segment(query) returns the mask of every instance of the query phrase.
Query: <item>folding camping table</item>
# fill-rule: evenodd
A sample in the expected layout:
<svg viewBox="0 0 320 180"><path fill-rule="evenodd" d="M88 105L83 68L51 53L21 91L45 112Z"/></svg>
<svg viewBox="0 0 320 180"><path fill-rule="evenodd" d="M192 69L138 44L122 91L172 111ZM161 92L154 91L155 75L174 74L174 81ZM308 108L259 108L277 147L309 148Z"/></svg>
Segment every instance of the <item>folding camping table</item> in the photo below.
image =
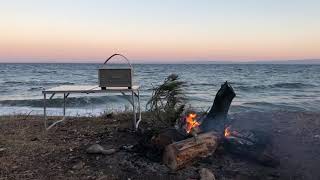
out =
<svg viewBox="0 0 320 180"><path fill-rule="evenodd" d="M71 93L76 94L82 94L80 93L87 94L96 93L103 94L116 93L120 93L125 96L128 95L125 93L131 93L131 99L127 99L130 103L132 105L133 111L133 122L132 124L135 131L138 127L141 120L141 114L140 97L139 86L134 86L130 89L127 87L107 87L106 89L102 89L96 85L63 85L61 86L60 86L45 90L42 91L44 97L43 101L44 115L44 121L45 129L48 130L52 127L59 123L64 121L66 118L66 102L68 97ZM48 127L47 120L47 94L51 94L50 98L48 99L52 99L56 94L63 94L63 118L60 120L56 121L49 126ZM138 109L136 109L135 97L137 98L138 104ZM139 117L137 121L137 112Z"/></svg>

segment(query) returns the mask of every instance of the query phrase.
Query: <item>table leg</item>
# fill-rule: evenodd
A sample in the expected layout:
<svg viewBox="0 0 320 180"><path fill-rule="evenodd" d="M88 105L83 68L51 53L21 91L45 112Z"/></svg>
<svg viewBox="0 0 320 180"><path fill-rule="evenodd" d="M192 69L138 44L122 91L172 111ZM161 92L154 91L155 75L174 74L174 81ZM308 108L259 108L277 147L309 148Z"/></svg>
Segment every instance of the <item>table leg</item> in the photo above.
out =
<svg viewBox="0 0 320 180"><path fill-rule="evenodd" d="M47 121L46 108L46 93L42 94L44 95L43 103L44 111L44 124L46 130L47 128Z"/></svg>
<svg viewBox="0 0 320 180"><path fill-rule="evenodd" d="M142 119L141 114L141 109L140 96L140 92L138 89L137 93L138 93L137 99L138 97L138 111L139 115L138 122L136 124L136 130L139 126L139 122L140 123Z"/></svg>
<svg viewBox="0 0 320 180"><path fill-rule="evenodd" d="M63 121L65 119L66 109L66 95L64 92L63 106Z"/></svg>
<svg viewBox="0 0 320 180"><path fill-rule="evenodd" d="M132 89L132 99L133 113L133 129L136 130L136 121L137 123L136 118L136 113L135 100L133 99L135 99L134 95L135 97L134 92Z"/></svg>

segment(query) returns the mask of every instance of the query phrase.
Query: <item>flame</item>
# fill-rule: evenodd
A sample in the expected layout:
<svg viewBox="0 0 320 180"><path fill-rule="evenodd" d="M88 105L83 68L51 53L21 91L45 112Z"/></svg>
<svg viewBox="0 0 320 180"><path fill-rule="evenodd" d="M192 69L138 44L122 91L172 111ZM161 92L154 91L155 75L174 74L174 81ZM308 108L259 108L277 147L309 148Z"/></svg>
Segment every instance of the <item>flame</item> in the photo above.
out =
<svg viewBox="0 0 320 180"><path fill-rule="evenodd" d="M227 137L231 135L231 131L230 128L232 127L228 126L226 129L225 127L224 136Z"/></svg>
<svg viewBox="0 0 320 180"><path fill-rule="evenodd" d="M197 115L194 113L190 113L186 118L186 124L187 124L186 128L186 132L189 133L190 133L191 130L196 127L200 125L200 123L196 121L196 119Z"/></svg>

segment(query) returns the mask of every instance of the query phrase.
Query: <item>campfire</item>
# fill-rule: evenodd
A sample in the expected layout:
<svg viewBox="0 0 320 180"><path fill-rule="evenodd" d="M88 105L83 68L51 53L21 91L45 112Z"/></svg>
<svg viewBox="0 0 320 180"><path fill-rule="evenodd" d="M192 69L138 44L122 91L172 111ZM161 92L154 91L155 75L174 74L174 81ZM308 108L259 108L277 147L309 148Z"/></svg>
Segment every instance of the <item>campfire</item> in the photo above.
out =
<svg viewBox="0 0 320 180"><path fill-rule="evenodd" d="M226 126L227 119L227 115L231 102L235 96L235 94L231 86L227 82L222 85L215 98L213 105L208 114L200 117L196 112L190 112L185 114L181 119L184 125L180 126L177 128L165 130L155 137L153 137L154 142L159 148L159 146L163 147L162 160L170 169L175 170L180 169L200 158L207 157L213 154L220 145L224 151L240 155L239 157L248 157L249 159L253 159L265 165L269 165L274 166L278 164L278 162L272 154L268 154L265 150L268 144L267 138L266 138L258 133L250 131L239 131L235 130L229 125Z"/></svg>

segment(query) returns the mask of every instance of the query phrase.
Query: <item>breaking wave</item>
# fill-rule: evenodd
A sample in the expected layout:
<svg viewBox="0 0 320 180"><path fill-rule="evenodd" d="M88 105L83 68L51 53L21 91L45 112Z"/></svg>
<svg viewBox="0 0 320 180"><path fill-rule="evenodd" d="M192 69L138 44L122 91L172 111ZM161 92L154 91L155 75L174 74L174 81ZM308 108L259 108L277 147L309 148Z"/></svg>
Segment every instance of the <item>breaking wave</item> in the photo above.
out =
<svg viewBox="0 0 320 180"><path fill-rule="evenodd" d="M7 81L2 84L6 85L10 85L8 86L15 85L35 85L46 86L61 85L72 85L75 83L67 82L53 82L37 81L27 81L23 82L19 81Z"/></svg>
<svg viewBox="0 0 320 180"><path fill-rule="evenodd" d="M104 104L112 102L118 102L125 101L125 98L129 98L129 96L126 96L118 95L116 96L103 96L73 97L69 97L67 100L67 104L68 106L77 107L84 107L90 105L95 105ZM25 100L4 100L0 101L0 105L4 106L8 106L29 107L43 107L43 99L27 99ZM47 100L47 104L45 104L49 107L62 107L63 103L63 99L59 98L54 98L56 99Z"/></svg>

